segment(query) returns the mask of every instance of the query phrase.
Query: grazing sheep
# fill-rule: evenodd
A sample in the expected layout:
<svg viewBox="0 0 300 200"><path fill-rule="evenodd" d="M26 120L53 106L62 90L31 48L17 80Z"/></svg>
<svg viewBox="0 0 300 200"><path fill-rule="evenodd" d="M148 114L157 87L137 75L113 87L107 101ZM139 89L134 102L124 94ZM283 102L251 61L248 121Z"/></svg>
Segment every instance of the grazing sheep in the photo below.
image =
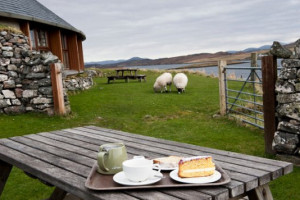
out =
<svg viewBox="0 0 300 200"><path fill-rule="evenodd" d="M173 82L178 91L179 94L185 91L185 87L187 86L188 80L187 76L183 73L177 73L174 77Z"/></svg>
<svg viewBox="0 0 300 200"><path fill-rule="evenodd" d="M171 93L172 78L172 74L170 73L164 72L166 73L161 74L156 80L153 87L154 91L155 92L159 92L160 90L161 94L163 92L167 92L168 90L167 91L167 86L169 86L169 89Z"/></svg>

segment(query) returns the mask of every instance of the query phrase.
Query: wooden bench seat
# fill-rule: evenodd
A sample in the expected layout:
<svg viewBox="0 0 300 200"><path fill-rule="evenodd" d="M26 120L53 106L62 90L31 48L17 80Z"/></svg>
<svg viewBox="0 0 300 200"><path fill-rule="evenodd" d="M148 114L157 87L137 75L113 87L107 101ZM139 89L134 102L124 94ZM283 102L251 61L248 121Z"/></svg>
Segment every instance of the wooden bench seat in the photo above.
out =
<svg viewBox="0 0 300 200"><path fill-rule="evenodd" d="M108 82L107 82L109 85L110 81L113 81L123 79L126 81L124 82L129 82L129 79L133 79L133 80L137 79L141 82L142 80L146 81L146 75L128 75L120 76L115 75L111 76L106 77L108 78Z"/></svg>

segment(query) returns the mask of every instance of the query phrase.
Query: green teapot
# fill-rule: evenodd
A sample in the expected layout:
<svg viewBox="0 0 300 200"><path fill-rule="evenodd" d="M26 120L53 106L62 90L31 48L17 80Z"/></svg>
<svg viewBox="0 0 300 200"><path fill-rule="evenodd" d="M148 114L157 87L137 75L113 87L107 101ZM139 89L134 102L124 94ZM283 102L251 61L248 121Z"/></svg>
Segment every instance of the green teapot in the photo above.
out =
<svg viewBox="0 0 300 200"><path fill-rule="evenodd" d="M127 153L125 145L122 143L107 143L109 144L104 144L100 146L98 156L97 154L97 158L98 166L97 171L102 174L115 174L121 171L122 171L122 165L123 161L127 160Z"/></svg>

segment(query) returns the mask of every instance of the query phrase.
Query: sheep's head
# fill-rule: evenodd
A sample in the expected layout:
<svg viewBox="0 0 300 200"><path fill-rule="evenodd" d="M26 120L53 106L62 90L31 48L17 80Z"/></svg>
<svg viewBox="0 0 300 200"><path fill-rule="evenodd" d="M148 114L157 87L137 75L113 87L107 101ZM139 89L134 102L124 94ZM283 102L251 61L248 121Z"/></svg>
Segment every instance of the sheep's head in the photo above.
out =
<svg viewBox="0 0 300 200"><path fill-rule="evenodd" d="M177 88L177 90L179 94L185 91L185 89L183 88Z"/></svg>
<svg viewBox="0 0 300 200"><path fill-rule="evenodd" d="M159 92L161 88L160 86L156 81L153 86L154 93L155 92Z"/></svg>

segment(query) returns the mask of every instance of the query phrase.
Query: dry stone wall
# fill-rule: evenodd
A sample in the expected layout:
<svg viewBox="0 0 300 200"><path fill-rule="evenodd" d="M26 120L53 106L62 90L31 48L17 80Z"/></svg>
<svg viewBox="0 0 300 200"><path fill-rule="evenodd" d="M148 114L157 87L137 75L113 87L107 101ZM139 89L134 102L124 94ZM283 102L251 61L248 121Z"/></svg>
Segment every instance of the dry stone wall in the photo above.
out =
<svg viewBox="0 0 300 200"><path fill-rule="evenodd" d="M286 49L277 43L271 47L271 53L278 57L284 58L281 63L282 67L280 72L275 86L275 90L277 94L276 99L278 104L276 110L278 121L278 125L277 130L274 137L273 144L273 148L277 153L298 156L300 156L300 89L300 40L298 40L295 45L294 52Z"/></svg>
<svg viewBox="0 0 300 200"><path fill-rule="evenodd" d="M30 111L37 112L43 112L50 115L54 113L51 78L50 64L60 62L57 56L51 54L51 52L45 53L41 53L37 51L30 50L30 46L28 44L28 38L21 34L17 34L1 31L0 34L0 113L11 114L22 113ZM68 113L70 110L69 102L66 91L64 93L65 103Z"/></svg>

